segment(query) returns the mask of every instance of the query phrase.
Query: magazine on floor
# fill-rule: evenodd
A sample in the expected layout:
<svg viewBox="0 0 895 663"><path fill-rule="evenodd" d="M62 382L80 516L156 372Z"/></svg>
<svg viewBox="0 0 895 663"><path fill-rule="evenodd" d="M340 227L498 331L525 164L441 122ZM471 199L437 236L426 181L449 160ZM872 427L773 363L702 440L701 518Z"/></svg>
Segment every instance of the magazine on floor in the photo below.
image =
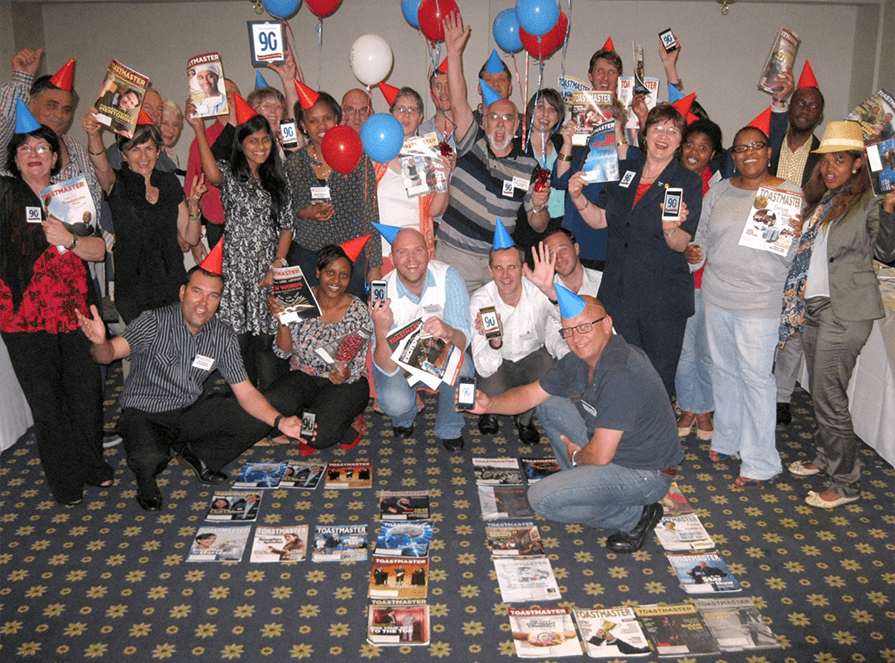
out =
<svg viewBox="0 0 895 663"><path fill-rule="evenodd" d="M642 605L634 608L652 645L660 657L710 654L721 653L717 643L694 605L689 603L663 605Z"/></svg>
<svg viewBox="0 0 895 663"><path fill-rule="evenodd" d="M298 561L303 561L307 558L308 546L309 524L287 526L260 526L256 527L252 542L251 563L264 563Z"/></svg>
<svg viewBox="0 0 895 663"><path fill-rule="evenodd" d="M74 235L82 237L93 235L96 229L97 219L96 208L91 193L84 176L80 176L42 188L39 193L48 217L52 216L62 222L65 227ZM65 253L66 249L61 247L60 254Z"/></svg>
<svg viewBox="0 0 895 663"><path fill-rule="evenodd" d="M386 556L421 557L428 556L433 533L433 524L428 521L400 522L382 521L376 543L375 554Z"/></svg>
<svg viewBox="0 0 895 663"><path fill-rule="evenodd" d="M327 467L327 463L311 463L290 461L287 465L285 472L279 484L278 488L294 489L313 490L319 485L324 477Z"/></svg>
<svg viewBox="0 0 895 663"><path fill-rule="evenodd" d="M858 122L861 126L865 145L881 142L895 136L895 98L884 89L880 89L858 105L852 112L847 115L846 119Z"/></svg>
<svg viewBox="0 0 895 663"><path fill-rule="evenodd" d="M365 561L368 556L367 524L360 525L317 525L314 537L314 547L311 560L318 562Z"/></svg>
<svg viewBox="0 0 895 663"><path fill-rule="evenodd" d="M786 257L796 236L796 232L790 225L790 221L801 212L803 197L801 193L769 185L760 185L747 218L739 242L740 246L771 252Z"/></svg>
<svg viewBox="0 0 895 663"><path fill-rule="evenodd" d="M233 561L237 562L241 560L251 532L251 527L239 526L216 525L199 527L193 539L186 562L200 562Z"/></svg>
<svg viewBox="0 0 895 663"><path fill-rule="evenodd" d="M553 474L558 473L561 469L555 457L546 457L544 458L524 456L519 458L524 474L529 484L535 483L541 479Z"/></svg>
<svg viewBox="0 0 895 663"><path fill-rule="evenodd" d="M369 597L374 598L389 599L393 598L404 599L417 599L424 603L428 592L428 571L429 559L425 557L399 557L374 555L371 570L369 588Z"/></svg>
<svg viewBox="0 0 895 663"><path fill-rule="evenodd" d="M793 72L793 65L801 41L797 34L783 26L775 40L761 73L758 83L758 89L771 94L776 94L780 83L778 75L786 71Z"/></svg>
<svg viewBox="0 0 895 663"><path fill-rule="evenodd" d="M403 602L399 600L371 600L368 610L367 642L379 646L428 645L430 638L430 610L428 605L414 602Z"/></svg>
<svg viewBox="0 0 895 663"><path fill-rule="evenodd" d="M485 528L486 544L493 557L518 557L541 556L546 554L538 529L533 521L499 521L487 524Z"/></svg>
<svg viewBox="0 0 895 663"><path fill-rule="evenodd" d="M112 60L100 89L97 99L94 106L98 112L93 115L97 121L110 129L115 133L129 138L133 136L146 91L150 86L149 78L115 60Z"/></svg>
<svg viewBox="0 0 895 663"><path fill-rule="evenodd" d="M428 520L430 515L429 506L429 491L424 490L420 491L381 491L379 507L381 520Z"/></svg>
<svg viewBox="0 0 895 663"><path fill-rule="evenodd" d="M242 465L232 487L239 489L249 489L253 488L266 489L278 487L288 467L286 462L273 463L269 462L247 462Z"/></svg>
<svg viewBox="0 0 895 663"><path fill-rule="evenodd" d="M326 472L326 489L363 489L372 487L372 463L367 460L358 460L353 462L343 461L329 461Z"/></svg>
<svg viewBox="0 0 895 663"><path fill-rule="evenodd" d="M516 458L486 458L476 457L472 459L474 475L478 485L520 485L524 483L523 475Z"/></svg>
<svg viewBox="0 0 895 663"><path fill-rule="evenodd" d="M561 595L552 568L550 561L547 557L527 557L525 558L498 558L492 560L496 571L502 599L505 603L513 603L534 601L561 600Z"/></svg>
<svg viewBox="0 0 895 663"><path fill-rule="evenodd" d="M667 516L662 518L654 531L662 546L668 551L683 551L709 549L715 549L715 545L696 514L676 516Z"/></svg>
<svg viewBox="0 0 895 663"><path fill-rule="evenodd" d="M594 658L607 658L625 656L644 656L651 652L648 640L632 608L627 605L607 608L593 609L574 609L574 614L587 655Z"/></svg>
<svg viewBox="0 0 895 663"><path fill-rule="evenodd" d="M278 315L280 322L285 325L320 316L320 309L313 292L305 277L300 266L295 265L284 267L273 267L273 285L272 292L277 302L283 306L285 310Z"/></svg>
<svg viewBox="0 0 895 663"><path fill-rule="evenodd" d="M537 658L542 659L546 657L580 656L583 651L568 607L551 608L509 608L508 610L509 621L517 655L523 658Z"/></svg>
<svg viewBox="0 0 895 663"><path fill-rule="evenodd" d="M676 481L672 481L666 494L660 501L663 507L663 511L664 515L669 516L684 515L693 513L693 510Z"/></svg>
<svg viewBox="0 0 895 663"><path fill-rule="evenodd" d="M252 522L256 520L263 493L259 491L231 490L215 490L211 499L205 521L225 521Z"/></svg>
<svg viewBox="0 0 895 663"><path fill-rule="evenodd" d="M723 598L697 598L695 604L705 623L718 643L722 651L736 651L775 648L782 648L773 632L757 608L752 597L728 597Z"/></svg>
<svg viewBox="0 0 895 663"><path fill-rule="evenodd" d="M731 592L740 592L742 588L717 550L712 551L667 553L666 555L681 584L687 593L696 594Z"/></svg>
<svg viewBox="0 0 895 663"><path fill-rule="evenodd" d="M523 486L501 486L481 485L477 487L483 519L487 521L506 519L532 519L535 515L527 501L526 490Z"/></svg>

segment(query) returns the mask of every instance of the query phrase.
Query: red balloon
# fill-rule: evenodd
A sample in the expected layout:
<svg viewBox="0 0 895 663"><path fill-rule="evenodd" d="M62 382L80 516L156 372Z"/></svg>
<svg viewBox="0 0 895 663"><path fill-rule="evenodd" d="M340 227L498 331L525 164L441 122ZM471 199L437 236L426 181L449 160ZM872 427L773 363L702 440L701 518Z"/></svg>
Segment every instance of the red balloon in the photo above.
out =
<svg viewBox="0 0 895 663"><path fill-rule="evenodd" d="M342 0L305 0L305 3L311 12L318 16L321 19L330 16L339 6Z"/></svg>
<svg viewBox="0 0 895 663"><path fill-rule="evenodd" d="M545 59L550 57L564 42L568 26L568 19L565 13L561 10L556 25L547 33L539 37L530 34L520 27L519 30L519 36L525 50L536 59Z"/></svg>
<svg viewBox="0 0 895 663"><path fill-rule="evenodd" d="M340 125L326 131L321 145L323 158L333 169L346 176L358 166L363 152L363 146L359 134L352 128L344 125Z"/></svg>
<svg viewBox="0 0 895 663"><path fill-rule="evenodd" d="M422 0L419 6L417 17L420 29L429 40L435 42L444 40L444 32L442 22L444 18L454 12L460 12L455 0Z"/></svg>

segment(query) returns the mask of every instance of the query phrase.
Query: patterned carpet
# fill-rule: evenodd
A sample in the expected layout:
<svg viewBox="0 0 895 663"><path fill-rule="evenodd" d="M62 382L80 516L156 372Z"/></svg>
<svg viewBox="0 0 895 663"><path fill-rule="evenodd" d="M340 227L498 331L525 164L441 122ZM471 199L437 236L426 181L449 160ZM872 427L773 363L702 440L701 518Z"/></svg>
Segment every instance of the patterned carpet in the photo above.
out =
<svg viewBox="0 0 895 663"><path fill-rule="evenodd" d="M449 456L433 438L435 400L428 395L413 439L394 439L388 421L367 411L368 430L356 450L322 453L322 460L369 457L375 466L372 491L273 491L265 496L258 522L267 524L368 524L371 537L378 531L376 497L379 490L429 489L435 530L430 566L431 644L427 647L375 647L366 643L365 605L371 562L332 564L291 562L280 565L241 563L188 564L184 561L195 531L202 523L211 492L180 465L173 464L159 477L166 504L160 513L144 513L135 502L135 485L120 445L106 452L116 470L116 484L110 489L90 488L81 506L63 509L50 500L39 465L33 438L27 436L0 458L0 659L5 663L86 661L233 661L342 660L491 662L515 657L508 621L487 550L470 457L549 453L546 445L520 448L508 417L501 420L501 433L482 440L470 417L472 440L463 453ZM678 482L744 588L742 596L754 596L783 648L778 650L705 656L699 661L816 663L895 661L893 587L895 580L892 500L895 471L866 446L861 448L863 500L828 513L803 505L808 489L821 489L821 480L784 475L766 489L746 491L732 485L738 469L735 463L710 464L707 444L690 437ZM587 607L687 601L653 536L641 552L628 556L608 553L602 536L581 528L538 521L563 596L560 605ZM777 435L784 462L810 457L812 416L807 394L798 390L794 407L795 422ZM253 447L246 458L275 461L297 458L294 447ZM634 660L658 661L656 654ZM589 661L585 655L562 660Z"/></svg>

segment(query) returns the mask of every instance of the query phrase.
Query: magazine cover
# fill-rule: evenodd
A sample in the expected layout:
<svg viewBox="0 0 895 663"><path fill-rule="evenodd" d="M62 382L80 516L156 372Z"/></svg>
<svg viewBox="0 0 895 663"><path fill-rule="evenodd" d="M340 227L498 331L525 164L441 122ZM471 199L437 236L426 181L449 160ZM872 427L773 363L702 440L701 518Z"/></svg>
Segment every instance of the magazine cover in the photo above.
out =
<svg viewBox="0 0 895 663"><path fill-rule="evenodd" d="M439 159L440 155L439 141L436 133L432 132L423 136L413 136L405 140L398 157L405 189L409 198L447 191L448 175Z"/></svg>
<svg viewBox="0 0 895 663"><path fill-rule="evenodd" d="M111 129L115 133L132 139L133 134L146 91L150 85L150 81L147 77L113 59L109 66L108 72L101 86L95 106L97 112L94 117L100 123Z"/></svg>
<svg viewBox="0 0 895 663"><path fill-rule="evenodd" d="M427 334L424 330L422 320L419 320L415 327L400 339L397 348L392 354L392 359L408 373L408 381L412 384L419 381L431 389L437 389L441 382L454 385L463 361L463 352L450 343Z"/></svg>
<svg viewBox="0 0 895 663"><path fill-rule="evenodd" d="M307 549L309 530L309 524L301 525L264 527L258 526L255 530L251 553L251 563L263 563L297 561L304 561L307 557Z"/></svg>
<svg viewBox="0 0 895 663"><path fill-rule="evenodd" d="M517 557L542 556L546 554L538 529L533 521L507 521L488 524L485 528L486 544L494 557Z"/></svg>
<svg viewBox="0 0 895 663"><path fill-rule="evenodd" d="M532 519L535 515L527 501L525 488L521 486L504 486L478 485L478 491L483 519L487 521L505 519Z"/></svg>
<svg viewBox="0 0 895 663"><path fill-rule="evenodd" d="M529 557L525 558L499 558L492 560L496 571L502 599L506 603L553 600L561 600L561 595L552 568L550 561L547 557Z"/></svg>
<svg viewBox="0 0 895 663"><path fill-rule="evenodd" d="M424 490L420 491L380 491L380 515L383 520L429 520L429 491Z"/></svg>
<svg viewBox="0 0 895 663"><path fill-rule="evenodd" d="M472 458L474 474L478 485L523 485L523 477L517 458Z"/></svg>
<svg viewBox="0 0 895 663"><path fill-rule="evenodd" d="M768 185L761 185L757 191L738 245L771 252L783 256L788 255L795 236L795 231L790 226L790 220L801 212L803 197L800 192L795 192Z"/></svg>
<svg viewBox="0 0 895 663"><path fill-rule="evenodd" d="M774 94L779 83L778 74L787 71L793 71L793 64L801 41L797 34L786 27L782 27L769 54L759 79L758 85L759 89L770 94Z"/></svg>
<svg viewBox="0 0 895 663"><path fill-rule="evenodd" d="M575 91L572 96L571 113L571 118L576 127L572 139L572 144L580 146L587 145L589 137L600 126L608 120L614 118L614 110L615 94L611 91L596 91L588 89Z"/></svg>
<svg viewBox="0 0 895 663"><path fill-rule="evenodd" d="M252 462L246 462L240 469L232 487L240 489L255 488L265 489L278 487L285 473L288 466L287 462L274 463Z"/></svg>
<svg viewBox="0 0 895 663"><path fill-rule="evenodd" d="M581 645L573 623L569 608L512 608L508 609L509 621L517 655L523 658L537 658L571 656L580 656L582 652Z"/></svg>
<svg viewBox="0 0 895 663"><path fill-rule="evenodd" d="M651 652L648 641L632 608L625 606L607 608L593 609L574 609L574 615L588 656L595 658L606 658L624 656L643 656Z"/></svg>
<svg viewBox="0 0 895 663"><path fill-rule="evenodd" d="M369 596L375 598L419 599L422 603L427 596L428 588L428 567L429 561L427 557L417 557L411 558L374 555L371 570Z"/></svg>
<svg viewBox="0 0 895 663"><path fill-rule="evenodd" d="M852 112L847 115L846 119L858 122L861 124L865 145L881 142L895 136L895 99L885 89L880 89L856 107Z"/></svg>
<svg viewBox="0 0 895 663"><path fill-rule="evenodd" d="M752 597L729 598L697 598L695 604L705 623L723 651L735 651L774 648L782 647L755 605Z"/></svg>
<svg viewBox="0 0 895 663"><path fill-rule="evenodd" d="M351 462L339 462L333 461L328 464L326 474L326 489L362 489L372 487L372 466L369 460L358 460Z"/></svg>
<svg viewBox="0 0 895 663"><path fill-rule="evenodd" d="M666 553L667 558L685 591L692 594L698 594L742 591L742 588L717 550L703 552L692 552Z"/></svg>
<svg viewBox="0 0 895 663"><path fill-rule="evenodd" d="M664 515L669 516L684 515L693 513L693 510L688 501L680 489L676 481L672 481L666 494L660 501L664 510Z"/></svg>
<svg viewBox="0 0 895 663"><path fill-rule="evenodd" d="M610 120L596 127L587 144L589 152L582 166L584 173L585 180L590 183L615 181L619 180L619 163L616 139L616 120Z"/></svg>
<svg viewBox="0 0 895 663"><path fill-rule="evenodd" d="M588 81L584 81L573 77L561 76L557 80L557 88L561 95L566 107L567 119L571 118L572 105L574 104L574 93L580 91L592 91L592 87Z"/></svg>
<svg viewBox="0 0 895 663"><path fill-rule="evenodd" d="M381 525L376 544L375 555L413 557L427 557L433 533L433 524L427 521L413 522L394 522L384 521Z"/></svg>
<svg viewBox="0 0 895 663"><path fill-rule="evenodd" d="M430 638L430 615L429 606L394 600L375 600L370 603L368 618L367 641L372 644L380 646L401 645L428 645Z"/></svg>
<svg viewBox="0 0 895 663"><path fill-rule="evenodd" d="M42 188L39 193L47 215L58 219L74 235L83 237L94 234L96 228L97 218L96 208L84 176L77 177Z"/></svg>
<svg viewBox="0 0 895 663"><path fill-rule="evenodd" d="M868 168L874 192L876 196L883 196L895 189L895 137L874 145L866 146Z"/></svg>
<svg viewBox="0 0 895 663"><path fill-rule="evenodd" d="M325 476L326 464L295 462L289 462L287 466L278 488L300 489L313 490L320 484L321 479Z"/></svg>
<svg viewBox="0 0 895 663"><path fill-rule="evenodd" d="M361 327L315 349L316 354L322 358L329 365L339 364L344 365L351 361L372 337L373 329Z"/></svg>
<svg viewBox="0 0 895 663"><path fill-rule="evenodd" d="M654 530L662 546L668 551L682 551L708 549L715 549L715 544L703 526L698 516L694 514L677 516L667 516L662 518Z"/></svg>
<svg viewBox="0 0 895 663"><path fill-rule="evenodd" d="M635 147L639 146L639 132L640 128L639 119L633 109L633 104L635 80L633 76L620 76L618 82L617 97L626 110L626 117L618 121L624 121L624 134L629 144ZM645 101L648 109L652 110L658 102L659 79L653 77L644 77L643 82L648 91Z"/></svg>
<svg viewBox="0 0 895 663"><path fill-rule="evenodd" d="M189 100L194 104L196 111L193 117L205 118L229 114L229 106L225 86L224 75L220 55L216 51L195 56L189 59L187 65L187 70L189 89Z"/></svg>
<svg viewBox="0 0 895 663"><path fill-rule="evenodd" d="M651 643L661 657L720 653L718 646L693 604L685 603L684 604L654 605L644 605L635 607L635 613L640 619Z"/></svg>
<svg viewBox="0 0 895 663"><path fill-rule="evenodd" d="M279 314L278 318L283 325L320 316L320 309L312 290L299 265L273 268L273 277L274 283L272 291L276 299L286 310Z"/></svg>
<svg viewBox="0 0 895 663"><path fill-rule="evenodd" d="M186 562L241 561L252 528L244 526L220 526L204 526L199 528L193 539Z"/></svg>
<svg viewBox="0 0 895 663"><path fill-rule="evenodd" d="M560 471L560 467L555 457L538 458L534 457L520 457L519 460L522 466L523 472L529 484L535 483L541 479Z"/></svg>
<svg viewBox="0 0 895 663"><path fill-rule="evenodd" d="M645 69L643 51L641 44L633 42L634 81L633 90L635 94L644 94L648 95L650 91L645 82Z"/></svg>
<svg viewBox="0 0 895 663"><path fill-rule="evenodd" d="M317 562L364 561L368 558L367 528L366 523L361 525L317 525L314 538L314 549L312 555L312 561Z"/></svg>
<svg viewBox="0 0 895 663"><path fill-rule="evenodd" d="M256 520L262 496L261 492L237 490L215 490L206 517L206 521L228 521L251 522Z"/></svg>

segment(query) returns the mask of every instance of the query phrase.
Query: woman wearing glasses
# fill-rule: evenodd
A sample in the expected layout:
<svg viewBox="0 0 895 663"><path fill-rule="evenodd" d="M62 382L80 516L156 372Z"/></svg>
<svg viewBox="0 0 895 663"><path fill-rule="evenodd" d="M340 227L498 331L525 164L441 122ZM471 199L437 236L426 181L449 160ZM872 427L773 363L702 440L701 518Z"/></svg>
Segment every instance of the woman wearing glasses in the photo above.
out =
<svg viewBox="0 0 895 663"><path fill-rule="evenodd" d="M745 488L757 487L781 472L781 461L775 445L776 407L776 381L772 373L779 320L779 303L792 253L788 246L798 233L801 218L777 219L769 209L751 214L753 205L760 210L763 206L756 192L764 184L795 194L791 201L800 204L799 186L770 174L768 167L772 152L767 136L757 128L747 127L737 133L732 146L733 159L741 175L714 185L705 196L699 228L694 243L700 248L705 264L701 290L704 303L709 350L713 364L712 381L715 409L714 432L710 457L713 462L722 462L738 454L743 462L735 485ZM765 249L751 248L739 244L745 228L751 226L763 232ZM780 252L768 250L781 237Z"/></svg>
<svg viewBox="0 0 895 663"><path fill-rule="evenodd" d="M608 226L607 259L598 296L613 319L616 331L629 343L644 350L661 378L670 398L673 392L675 375L687 320L694 312L693 279L683 253L696 230L702 204L702 183L700 177L686 169L677 159L685 123L680 113L669 104L660 104L650 111L641 133L641 143L646 149L646 160L622 160L619 165L620 181L606 184L594 205L581 193L586 184L583 172L577 172L570 179L567 192L586 223L597 229ZM662 221L665 190L670 187L682 188L683 192L680 218L675 221Z"/></svg>

